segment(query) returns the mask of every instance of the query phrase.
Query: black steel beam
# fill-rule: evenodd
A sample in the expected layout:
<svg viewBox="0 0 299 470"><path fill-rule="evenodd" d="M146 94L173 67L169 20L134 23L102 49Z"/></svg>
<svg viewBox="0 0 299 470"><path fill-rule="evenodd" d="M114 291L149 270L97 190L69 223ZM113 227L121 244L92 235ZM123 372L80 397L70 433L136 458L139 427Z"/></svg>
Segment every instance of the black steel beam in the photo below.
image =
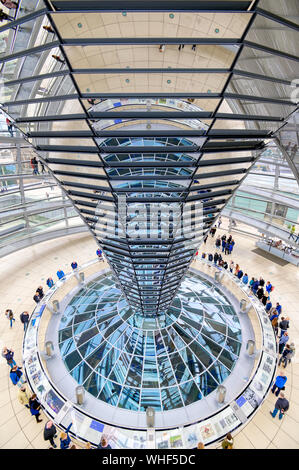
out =
<svg viewBox="0 0 299 470"><path fill-rule="evenodd" d="M86 46L121 45L159 45L163 44L176 45L180 44L191 45L195 44L198 45L225 45L223 46L231 45L235 46L240 44L241 40L237 38L219 38L177 37L136 37L113 37L115 38L108 37L86 38L81 37L79 38L63 38L62 43L63 46Z"/></svg>
<svg viewBox="0 0 299 470"><path fill-rule="evenodd" d="M158 153L158 154L165 153L197 153L200 151L200 147L196 146L163 146L159 147L155 146L151 147L133 146L128 147L114 146L109 146L97 148L98 147L84 146L73 146L51 145L39 145L35 148L40 151L53 152L61 152L82 153L111 154L109 153L126 154L137 153L146 154L151 153L149 154Z"/></svg>
<svg viewBox="0 0 299 470"><path fill-rule="evenodd" d="M0 27L0 33L9 29L11 29L20 25L24 23L26 23L35 19L45 14L48 10L44 8L43 9L37 10L27 15L22 16L22 17L8 23L3 26Z"/></svg>
<svg viewBox="0 0 299 470"><path fill-rule="evenodd" d="M225 13L240 12L246 13L252 2L249 0L218 1L212 0L207 1L201 0L148 0L141 2L138 0L106 0L100 2L96 0L84 0L84 2L77 0L68 1L62 0L52 0L51 2L57 12L131 12L142 12L146 11L167 12L167 11L174 12L221 12Z"/></svg>
<svg viewBox="0 0 299 470"><path fill-rule="evenodd" d="M159 161L133 161L135 160L125 162L123 161L120 162L116 161L113 162L109 161L105 162L97 161L99 162L64 159L46 158L46 162L51 164L68 165L88 167L94 167L99 168L103 167L110 168L153 168L157 167L162 168L169 168L173 167L178 168L195 168L195 161L181 161L177 162L173 161L167 161L163 162Z"/></svg>
<svg viewBox="0 0 299 470"><path fill-rule="evenodd" d="M256 11L259 15L277 23L279 23L288 28L294 29L295 31L299 31L299 25L287 19L277 15L258 7L257 9L256 7Z"/></svg>
<svg viewBox="0 0 299 470"><path fill-rule="evenodd" d="M24 57L28 55L34 55L50 49L58 47L60 45L59 41L54 41L50 43L48 43L42 44L42 45L27 49L16 52L0 58L0 64L9 61Z"/></svg>
<svg viewBox="0 0 299 470"><path fill-rule="evenodd" d="M6 81L4 82L4 86L11 86L29 82L33 81L37 81L39 80L41 81L45 79L52 78L69 75L69 71L70 70L67 69L58 71L54 72L51 72L46 74L42 74L37 76L33 76L20 78L13 80ZM10 103L6 103L7 106Z"/></svg>
<svg viewBox="0 0 299 470"><path fill-rule="evenodd" d="M299 58L297 55L293 55L279 50L275 49L256 43L250 41L244 40L243 42L244 46L257 50L259 50L268 53L268 54L277 56L290 60L294 61L299 62Z"/></svg>

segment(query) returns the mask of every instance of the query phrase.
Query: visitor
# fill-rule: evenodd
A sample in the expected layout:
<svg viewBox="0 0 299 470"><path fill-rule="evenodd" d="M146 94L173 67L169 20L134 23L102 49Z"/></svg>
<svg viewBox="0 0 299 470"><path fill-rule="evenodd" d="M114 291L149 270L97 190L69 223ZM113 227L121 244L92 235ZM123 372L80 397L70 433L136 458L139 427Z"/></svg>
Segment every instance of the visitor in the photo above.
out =
<svg viewBox="0 0 299 470"><path fill-rule="evenodd" d="M291 348L289 344L286 344L285 348L279 360L278 365L279 367L283 361L284 365L284 368L286 368L287 361L286 359L289 354L290 354L291 350Z"/></svg>
<svg viewBox="0 0 299 470"><path fill-rule="evenodd" d="M178 49L179 51L184 48L184 44L179 44Z"/></svg>
<svg viewBox="0 0 299 470"><path fill-rule="evenodd" d="M17 9L18 7L18 3L10 0L1 0L1 3L6 7L9 9Z"/></svg>
<svg viewBox="0 0 299 470"><path fill-rule="evenodd" d="M228 263L225 261L224 260L223 267L226 271L228 268Z"/></svg>
<svg viewBox="0 0 299 470"><path fill-rule="evenodd" d="M214 257L214 264L216 265L219 258L219 256L217 252L215 252Z"/></svg>
<svg viewBox="0 0 299 470"><path fill-rule="evenodd" d="M256 297L257 296L260 301L264 295L264 291L263 287L260 286L257 291L256 293Z"/></svg>
<svg viewBox="0 0 299 470"><path fill-rule="evenodd" d="M205 235L207 236L205 236L203 241L205 245L206 243L208 238L208 234Z"/></svg>
<svg viewBox="0 0 299 470"><path fill-rule="evenodd" d="M11 137L13 137L13 125L12 121L11 121L7 118L6 117L6 122L8 130L9 134L10 132Z"/></svg>
<svg viewBox="0 0 299 470"><path fill-rule="evenodd" d="M272 290L272 286L269 280L266 285L266 290L269 295L271 291Z"/></svg>
<svg viewBox="0 0 299 470"><path fill-rule="evenodd" d="M262 297L261 301L264 306L265 308L268 300L268 296L264 293L263 297Z"/></svg>
<svg viewBox="0 0 299 470"><path fill-rule="evenodd" d="M197 449L204 449L205 447L203 443L204 442L199 442L197 446Z"/></svg>
<svg viewBox="0 0 299 470"><path fill-rule="evenodd" d="M294 343L289 344L291 345L287 344L280 358L278 365L280 366L283 361L284 367L285 369L287 365L287 364L291 362L292 359L295 355L295 347Z"/></svg>
<svg viewBox="0 0 299 470"><path fill-rule="evenodd" d="M248 284L248 275L249 274L245 273L242 279L243 284L246 285Z"/></svg>
<svg viewBox="0 0 299 470"><path fill-rule="evenodd" d="M279 316L281 314L282 308L282 307L279 303L278 301L276 304L275 310L276 309L278 313Z"/></svg>
<svg viewBox="0 0 299 470"><path fill-rule="evenodd" d="M280 330L281 328L280 337L281 337L284 333L285 332L288 330L289 326L289 317L283 318L285 317L282 317L280 322L279 325Z"/></svg>
<svg viewBox="0 0 299 470"><path fill-rule="evenodd" d="M234 266L234 262L232 261L231 260L229 267L230 273L233 273Z"/></svg>
<svg viewBox="0 0 299 470"><path fill-rule="evenodd" d="M16 365L16 363L14 359L13 360L14 353L13 349L10 349L10 350L5 346L2 351L2 357L4 357L6 359L7 363L11 368Z"/></svg>
<svg viewBox="0 0 299 470"><path fill-rule="evenodd" d="M216 227L212 227L210 230L210 231L212 238L213 238L216 232Z"/></svg>
<svg viewBox="0 0 299 470"><path fill-rule="evenodd" d="M232 433L228 433L222 443L222 445L221 443L223 449L233 449L233 446L234 440L231 434Z"/></svg>
<svg viewBox="0 0 299 470"><path fill-rule="evenodd" d="M96 447L99 449L111 449L111 447L108 443L107 439L104 437L103 436L98 446Z"/></svg>
<svg viewBox="0 0 299 470"><path fill-rule="evenodd" d="M294 235L295 235L296 228L295 225L291 225L293 226L291 227L288 239L293 238L295 239Z"/></svg>
<svg viewBox="0 0 299 470"><path fill-rule="evenodd" d="M65 64L65 62L62 58L61 60L61 57L56 55L52 55L52 56L56 61L61 63L64 64Z"/></svg>
<svg viewBox="0 0 299 470"><path fill-rule="evenodd" d="M57 272L57 276L60 281L62 279L65 278L65 274L60 268Z"/></svg>
<svg viewBox="0 0 299 470"><path fill-rule="evenodd" d="M33 174L39 174L38 167L38 162L36 158L37 157L33 157L31 160L31 165L33 169Z"/></svg>
<svg viewBox="0 0 299 470"><path fill-rule="evenodd" d="M10 373L10 378L13 384L14 385L18 385L18 387L21 387L26 381L22 378L23 373L17 365L15 365L11 368Z"/></svg>
<svg viewBox="0 0 299 470"><path fill-rule="evenodd" d="M221 240L219 235L216 239L215 244L216 248L220 248L221 244Z"/></svg>
<svg viewBox="0 0 299 470"><path fill-rule="evenodd" d="M282 354L285 346L289 340L289 337L287 331L285 331L283 335L280 337L279 342L279 354Z"/></svg>
<svg viewBox="0 0 299 470"><path fill-rule="evenodd" d="M289 402L285 397L284 393L282 392L281 392L275 404L275 407L272 413L270 410L270 414L274 419L276 415L279 410L279 419L281 420L289 408Z"/></svg>
<svg viewBox="0 0 299 470"><path fill-rule="evenodd" d="M226 241L225 246L225 255L229 255L230 254L229 245L230 247L230 242Z"/></svg>
<svg viewBox="0 0 299 470"><path fill-rule="evenodd" d="M222 239L222 252L226 251L225 250L226 244L226 239Z"/></svg>
<svg viewBox="0 0 299 470"><path fill-rule="evenodd" d="M270 297L268 297L267 302L265 308L266 312L267 312L269 313L272 307L272 303L270 299Z"/></svg>
<svg viewBox="0 0 299 470"><path fill-rule="evenodd" d="M279 335L278 334L278 314L276 314L278 313L274 314L272 320L271 319L271 324L274 330L275 336Z"/></svg>
<svg viewBox="0 0 299 470"><path fill-rule="evenodd" d="M237 263L235 266L235 270L234 275L237 276L240 269L239 265Z"/></svg>
<svg viewBox="0 0 299 470"><path fill-rule="evenodd" d="M263 287L265 285L265 281L261 276L260 278L259 283L260 284L258 285Z"/></svg>
<svg viewBox="0 0 299 470"><path fill-rule="evenodd" d="M35 296L34 294L33 299L37 304L39 303L41 299L39 293L40 292L35 292Z"/></svg>
<svg viewBox="0 0 299 470"><path fill-rule="evenodd" d="M39 286L36 291L36 292L40 293L39 294L41 300L44 296L43 287L41 286Z"/></svg>
<svg viewBox="0 0 299 470"><path fill-rule="evenodd" d="M101 249L97 249L96 253L99 258L102 256L102 250Z"/></svg>
<svg viewBox="0 0 299 470"><path fill-rule="evenodd" d="M72 269L74 270L78 268L78 265L76 261L73 261L71 264Z"/></svg>
<svg viewBox="0 0 299 470"><path fill-rule="evenodd" d="M21 313L20 318L20 319L24 326L24 331L26 331L29 321L29 315L28 311L25 311Z"/></svg>
<svg viewBox="0 0 299 470"><path fill-rule="evenodd" d="M57 437L56 431L56 427L55 427L53 422L51 420L47 422L44 429L44 439L45 441L49 440L53 448L56 448L57 446L54 441L54 438Z"/></svg>
<svg viewBox="0 0 299 470"><path fill-rule="evenodd" d="M196 44L192 45L192 46L191 50L194 51L196 50Z"/></svg>
<svg viewBox="0 0 299 470"><path fill-rule="evenodd" d="M29 404L30 410L32 416L35 416L36 422L38 423L42 422L42 419L39 419L40 413L39 409L40 411L41 406L37 398L36 394L32 394L32 395L29 400Z"/></svg>
<svg viewBox="0 0 299 470"><path fill-rule="evenodd" d="M7 309L5 312L6 317L9 319L10 323L10 328L12 328L13 323L15 320L13 313L11 309Z"/></svg>
<svg viewBox="0 0 299 470"><path fill-rule="evenodd" d="M240 269L237 274L238 279L241 280L243 275L243 273L242 269Z"/></svg>
<svg viewBox="0 0 299 470"><path fill-rule="evenodd" d="M208 259L211 263L213 260L213 255L210 253L209 252Z"/></svg>
<svg viewBox="0 0 299 470"><path fill-rule="evenodd" d="M60 448L63 449L67 449L70 447L71 439L68 433L72 425L72 423L70 423L70 424L67 428L65 432L61 432L60 437Z"/></svg>
<svg viewBox="0 0 299 470"><path fill-rule="evenodd" d="M43 26L43 30L44 28L47 32L55 34L55 32L52 28L51 26Z"/></svg>
<svg viewBox="0 0 299 470"><path fill-rule="evenodd" d="M273 394L274 392L277 397L282 389L283 391L285 387L285 385L286 381L287 383L287 378L284 374L282 370L280 370L279 373L280 374L276 377L271 390ZM275 392L276 388L278 390Z"/></svg>
<svg viewBox="0 0 299 470"><path fill-rule="evenodd" d="M220 215L218 219L218 229L219 229L222 223L222 219Z"/></svg>
<svg viewBox="0 0 299 470"><path fill-rule="evenodd" d="M259 286L259 282L256 278L254 282L252 285L252 290L253 294L257 295L256 294Z"/></svg>
<svg viewBox="0 0 299 470"><path fill-rule="evenodd" d="M47 284L49 288L53 287L54 283L53 279L50 277L49 277L46 282L46 284Z"/></svg>
<svg viewBox="0 0 299 470"><path fill-rule="evenodd" d="M25 385L23 385L19 388L18 395L18 399L19 403L27 408L30 408L29 402L30 396L30 394L27 389Z"/></svg>
<svg viewBox="0 0 299 470"><path fill-rule="evenodd" d="M45 168L44 164L40 159L39 162L41 166L41 172L42 174L45 173Z"/></svg>
<svg viewBox="0 0 299 470"><path fill-rule="evenodd" d="M90 442L87 442L85 445L85 449L89 449L88 450L92 449L92 447Z"/></svg>

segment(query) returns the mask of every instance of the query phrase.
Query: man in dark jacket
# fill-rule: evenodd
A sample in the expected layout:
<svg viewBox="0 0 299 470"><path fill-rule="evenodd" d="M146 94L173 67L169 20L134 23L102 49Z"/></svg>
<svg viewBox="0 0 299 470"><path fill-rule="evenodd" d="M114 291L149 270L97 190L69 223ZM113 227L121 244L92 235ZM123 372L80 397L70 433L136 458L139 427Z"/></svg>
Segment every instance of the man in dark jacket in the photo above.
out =
<svg viewBox="0 0 299 470"><path fill-rule="evenodd" d="M33 300L37 303L39 303L40 299L41 300L40 296L38 292L37 291L33 297Z"/></svg>
<svg viewBox="0 0 299 470"><path fill-rule="evenodd" d="M279 410L279 419L281 419L289 408L289 402L285 397L283 392L281 392L278 399L275 404L275 407L272 413L271 411L270 413L273 418L275 418L276 415Z"/></svg>
<svg viewBox="0 0 299 470"><path fill-rule="evenodd" d="M49 440L52 446L52 447L56 448L57 446L54 441L54 437L57 437L56 431L56 427L55 427L53 422L52 421L48 421L45 426L44 431L44 439L45 441Z"/></svg>
<svg viewBox="0 0 299 470"><path fill-rule="evenodd" d="M106 438L104 437L103 436L98 446L96 447L99 449L111 449L111 447L108 442Z"/></svg>
<svg viewBox="0 0 299 470"><path fill-rule="evenodd" d="M29 319L29 313L26 311L25 311L20 315L20 319L24 326L24 331L25 331L28 325Z"/></svg>
<svg viewBox="0 0 299 470"><path fill-rule="evenodd" d="M280 337L281 336L286 332L289 327L289 319L287 316L286 318L282 317L280 322L279 324L279 328L281 329L281 333Z"/></svg>
<svg viewBox="0 0 299 470"><path fill-rule="evenodd" d="M16 363L13 358L14 354L14 352L11 348L11 350L7 349L7 347L4 347L2 352L2 356L6 359L8 365L12 368L16 365Z"/></svg>
<svg viewBox="0 0 299 470"><path fill-rule="evenodd" d="M217 263L219 256L217 252L214 254L214 264L218 264Z"/></svg>

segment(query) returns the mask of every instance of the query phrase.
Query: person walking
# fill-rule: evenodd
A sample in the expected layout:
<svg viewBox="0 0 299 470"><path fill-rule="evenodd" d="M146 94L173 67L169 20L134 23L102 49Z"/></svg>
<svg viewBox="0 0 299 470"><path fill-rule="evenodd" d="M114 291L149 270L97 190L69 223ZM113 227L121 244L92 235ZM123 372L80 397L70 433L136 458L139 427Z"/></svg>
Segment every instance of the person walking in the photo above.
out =
<svg viewBox="0 0 299 470"><path fill-rule="evenodd" d="M229 247L230 243L227 241L226 240L225 247L225 255L229 255L230 254Z"/></svg>
<svg viewBox="0 0 299 470"><path fill-rule="evenodd" d="M27 389L25 385L23 385L19 388L18 393L18 399L19 403L27 408L30 408L29 402L30 396L30 394Z"/></svg>
<svg viewBox="0 0 299 470"><path fill-rule="evenodd" d="M284 390L285 386L286 381L287 383L287 378L282 370L281 371L280 369L279 374L276 378L271 389L272 393L275 393L276 396L278 396L281 390ZM276 390L277 388L277 392Z"/></svg>
<svg viewBox="0 0 299 470"><path fill-rule="evenodd" d="M191 51L195 51L196 49L196 44L193 44L191 49L193 50Z"/></svg>
<svg viewBox="0 0 299 470"><path fill-rule="evenodd" d="M218 229L219 229L222 223L222 219L220 215L218 219Z"/></svg>
<svg viewBox="0 0 299 470"><path fill-rule="evenodd" d="M15 366L16 364L15 360L13 359L14 353L13 349L10 349L10 350L5 346L2 351L2 357L4 357L6 359L7 363L11 368Z"/></svg>
<svg viewBox="0 0 299 470"><path fill-rule="evenodd" d="M278 301L276 304L275 310L276 309L278 313L279 316L281 314L282 308L282 307L279 303Z"/></svg>
<svg viewBox="0 0 299 470"><path fill-rule="evenodd" d="M21 387L24 383L28 382L22 378L23 374L23 373L17 365L15 365L11 368L10 373L10 378L13 384L14 385L18 385L18 387Z"/></svg>
<svg viewBox="0 0 299 470"><path fill-rule="evenodd" d="M43 26L43 29L50 33L56 34L55 33L55 32L52 28L51 26Z"/></svg>
<svg viewBox="0 0 299 470"><path fill-rule="evenodd" d="M11 137L13 137L13 125L12 121L11 121L7 118L6 117L6 122L8 130L9 134L10 132Z"/></svg>
<svg viewBox="0 0 299 470"><path fill-rule="evenodd" d="M234 266L234 262L232 261L231 260L229 267L230 273L233 273Z"/></svg>
<svg viewBox="0 0 299 470"><path fill-rule="evenodd" d="M245 273L242 279L243 284L246 285L248 284L248 275L249 274Z"/></svg>
<svg viewBox="0 0 299 470"><path fill-rule="evenodd" d="M285 346L289 340L289 337L287 331L280 337L279 342L279 354L282 354Z"/></svg>
<svg viewBox="0 0 299 470"><path fill-rule="evenodd" d="M60 268L57 272L57 276L59 280L63 279L65 276L65 274Z"/></svg>
<svg viewBox="0 0 299 470"><path fill-rule="evenodd" d="M291 361L295 355L295 344L292 342L289 346L289 347L290 348L286 349L288 345L286 345L286 347L284 350L279 362L279 366L282 361L284 362L284 368L288 367L287 366ZM285 351L287 351L286 354L285 353L284 355Z"/></svg>
<svg viewBox="0 0 299 470"><path fill-rule="evenodd" d="M41 286L39 286L36 291L36 292L40 293L39 294L41 300L44 296L43 287Z"/></svg>
<svg viewBox="0 0 299 470"><path fill-rule="evenodd" d="M226 244L226 239L222 239L222 252L226 251L225 250Z"/></svg>
<svg viewBox="0 0 299 470"><path fill-rule="evenodd" d="M24 326L24 331L26 331L29 321L29 315L28 311L25 311L21 313L20 318L20 319Z"/></svg>
<svg viewBox="0 0 299 470"><path fill-rule="evenodd" d="M215 252L214 257L214 264L216 265L219 258L219 256L217 252Z"/></svg>
<svg viewBox="0 0 299 470"><path fill-rule="evenodd" d="M260 276L259 282L259 286L260 286L264 287L265 283L265 280L261 277Z"/></svg>
<svg viewBox="0 0 299 470"><path fill-rule="evenodd" d="M267 280L266 289L266 290L269 295L272 290L272 285L269 280L268 282Z"/></svg>
<svg viewBox="0 0 299 470"><path fill-rule="evenodd" d="M243 272L242 269L240 269L237 274L238 279L241 280L243 276Z"/></svg>
<svg viewBox="0 0 299 470"><path fill-rule="evenodd" d="M101 249L97 249L96 253L99 258L103 257L102 256L102 250Z"/></svg>
<svg viewBox="0 0 299 470"><path fill-rule="evenodd" d="M180 51L180 50L184 48L184 44L179 44L178 50Z"/></svg>
<svg viewBox="0 0 299 470"><path fill-rule="evenodd" d="M40 292L35 292L35 296L34 294L33 299L37 304L39 303L41 299L39 293Z"/></svg>
<svg viewBox="0 0 299 470"><path fill-rule="evenodd" d="M15 323L15 319L13 313L11 309L7 309L5 312L6 317L9 319L10 323L10 327L11 329L14 321Z"/></svg>
<svg viewBox="0 0 299 470"><path fill-rule="evenodd" d="M47 422L44 429L44 439L45 441L49 440L53 448L56 448L57 446L54 441L54 438L57 437L56 428L54 425L53 420L52 422L51 420Z"/></svg>
<svg viewBox="0 0 299 470"><path fill-rule="evenodd" d="M31 164L33 167L33 174L39 174L38 167L38 162L36 157L33 157L31 160Z"/></svg>
<svg viewBox="0 0 299 470"><path fill-rule="evenodd" d="M70 424L67 428L65 432L61 432L60 437L60 448L63 449L67 449L70 447L71 439L68 433L72 425L72 423L70 423Z"/></svg>
<svg viewBox="0 0 299 470"><path fill-rule="evenodd" d="M270 296L269 298L268 296L267 301L265 308L266 312L270 313L270 311L272 307L272 303L270 299Z"/></svg>
<svg viewBox="0 0 299 470"><path fill-rule="evenodd" d="M271 416L274 418L275 418L279 410L279 419L281 420L289 408L289 402L285 397L284 393L282 392L280 392L279 397L276 402L275 405L273 412L270 411Z"/></svg>
<svg viewBox="0 0 299 470"><path fill-rule="evenodd" d="M217 249L220 248L221 244L221 241L220 236L218 236L215 241L215 245Z"/></svg>
<svg viewBox="0 0 299 470"><path fill-rule="evenodd" d="M280 337L288 330L289 326L289 317L283 318L285 317L282 317L280 323L279 322L279 327L281 330Z"/></svg>
<svg viewBox="0 0 299 470"><path fill-rule="evenodd" d="M47 284L49 288L53 287L54 283L53 279L50 277L49 277L46 282L46 284Z"/></svg>
<svg viewBox="0 0 299 470"><path fill-rule="evenodd" d="M260 286L257 291L256 293L256 297L257 296L260 301L264 295L264 291L263 287Z"/></svg>
<svg viewBox="0 0 299 470"><path fill-rule="evenodd" d="M208 237L208 233L204 238L203 242L205 243L203 244L206 244Z"/></svg>
<svg viewBox="0 0 299 470"><path fill-rule="evenodd" d="M237 276L240 269L240 267L237 263L235 266L235 270L234 275Z"/></svg>
<svg viewBox="0 0 299 470"><path fill-rule="evenodd" d="M72 269L74 270L78 268L78 265L76 261L73 261L71 264Z"/></svg>
<svg viewBox="0 0 299 470"><path fill-rule="evenodd" d="M40 159L39 162L41 166L41 173L44 174L45 172L45 168L44 164Z"/></svg>
<svg viewBox="0 0 299 470"><path fill-rule="evenodd" d="M222 449L233 449L234 440L231 434L232 433L228 433L223 441L221 445L222 447Z"/></svg>
<svg viewBox="0 0 299 470"><path fill-rule="evenodd" d="M287 359L292 351L291 348L292 347L288 344L286 344L285 348L279 360L278 365L279 367L283 361L284 365L284 368L286 368L287 363Z"/></svg>
<svg viewBox="0 0 299 470"><path fill-rule="evenodd" d="M104 437L103 436L98 446L96 447L99 449L111 449L111 447L108 442L106 438Z"/></svg>
<svg viewBox="0 0 299 470"><path fill-rule="evenodd" d="M294 235L295 235L296 228L294 224L293 224L290 230L289 236L288 239L293 238L295 239Z"/></svg>
<svg viewBox="0 0 299 470"><path fill-rule="evenodd" d="M59 63L65 64L65 62L62 58L61 60L61 57L56 55L52 55L52 59L53 57L57 62L61 62Z"/></svg>
<svg viewBox="0 0 299 470"><path fill-rule="evenodd" d="M37 399L37 398L36 394L34 394L30 397L29 402L30 411L32 416L35 416L36 422L38 423L42 422L42 419L39 419L41 405Z"/></svg>

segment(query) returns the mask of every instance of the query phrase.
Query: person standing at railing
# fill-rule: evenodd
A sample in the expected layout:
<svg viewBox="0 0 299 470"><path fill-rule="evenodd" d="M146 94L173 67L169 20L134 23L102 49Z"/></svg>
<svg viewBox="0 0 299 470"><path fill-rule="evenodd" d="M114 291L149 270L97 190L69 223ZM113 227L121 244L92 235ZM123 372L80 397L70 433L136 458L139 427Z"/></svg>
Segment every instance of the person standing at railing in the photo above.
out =
<svg viewBox="0 0 299 470"><path fill-rule="evenodd" d="M57 276L60 281L62 279L65 278L65 274L60 268L57 272Z"/></svg>
<svg viewBox="0 0 299 470"><path fill-rule="evenodd" d="M46 284L47 284L49 288L53 287L54 283L53 279L50 277L49 277L46 282Z"/></svg>
<svg viewBox="0 0 299 470"><path fill-rule="evenodd" d="M7 14L1 9L0 10L0 22L4 21L5 20L13 21L14 19L13 17Z"/></svg>
<svg viewBox="0 0 299 470"><path fill-rule="evenodd" d="M289 236L288 239L293 238L295 241L295 232L296 228L294 224L293 224L290 230Z"/></svg>
<svg viewBox="0 0 299 470"><path fill-rule="evenodd" d="M10 133L11 137L13 137L13 124L7 117L6 119L6 123L8 128L8 132Z"/></svg>

